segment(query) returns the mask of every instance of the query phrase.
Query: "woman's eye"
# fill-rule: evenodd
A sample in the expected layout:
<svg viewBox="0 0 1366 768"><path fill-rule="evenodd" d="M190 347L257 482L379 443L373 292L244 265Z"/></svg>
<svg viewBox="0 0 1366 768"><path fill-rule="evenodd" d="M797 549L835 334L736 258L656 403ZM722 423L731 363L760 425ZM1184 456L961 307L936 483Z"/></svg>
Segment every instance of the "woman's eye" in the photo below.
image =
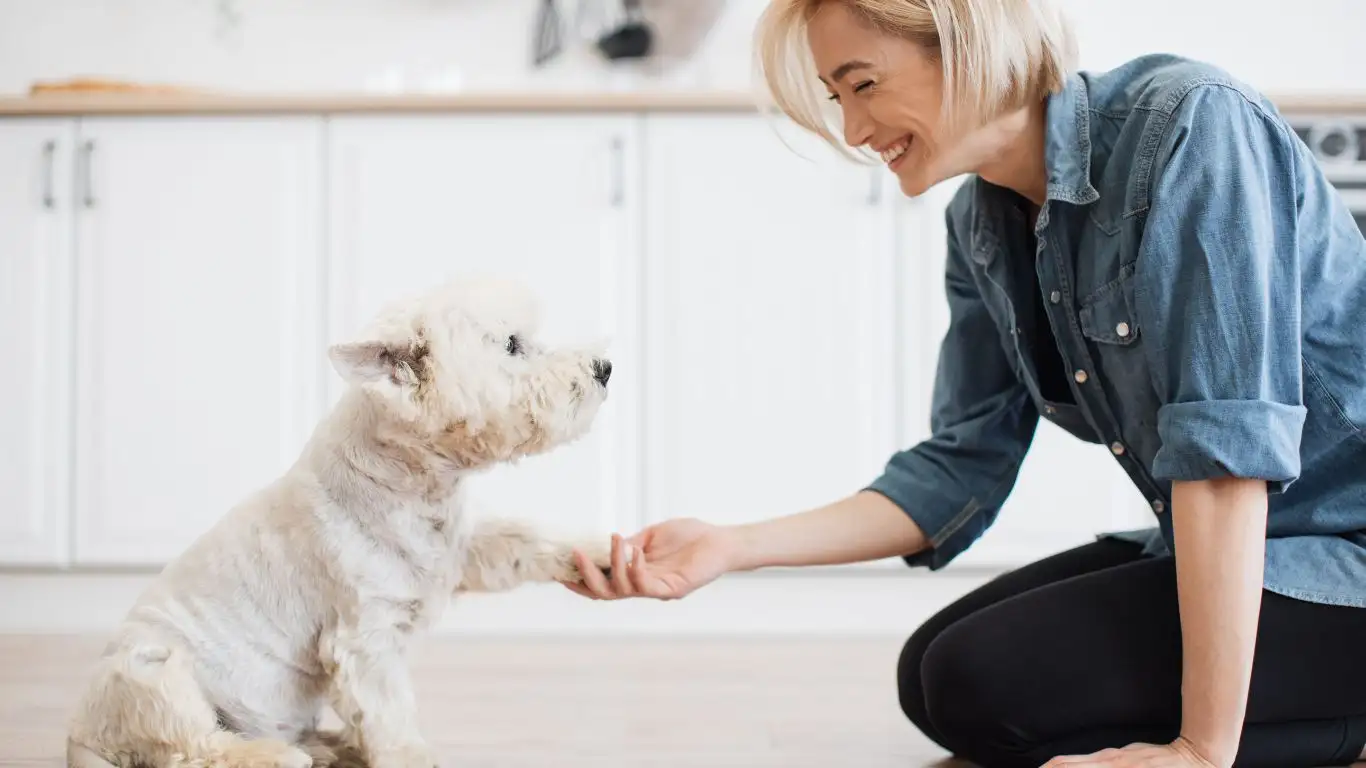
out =
<svg viewBox="0 0 1366 768"><path fill-rule="evenodd" d="M855 85L853 89L856 94L868 88L872 87L875 84L871 81L864 81ZM831 94L827 97L830 101L838 103L840 100L838 94Z"/></svg>
<svg viewBox="0 0 1366 768"><path fill-rule="evenodd" d="M516 335L511 335L508 339L506 346L507 353L510 355L518 355L522 353L523 349L520 338Z"/></svg>

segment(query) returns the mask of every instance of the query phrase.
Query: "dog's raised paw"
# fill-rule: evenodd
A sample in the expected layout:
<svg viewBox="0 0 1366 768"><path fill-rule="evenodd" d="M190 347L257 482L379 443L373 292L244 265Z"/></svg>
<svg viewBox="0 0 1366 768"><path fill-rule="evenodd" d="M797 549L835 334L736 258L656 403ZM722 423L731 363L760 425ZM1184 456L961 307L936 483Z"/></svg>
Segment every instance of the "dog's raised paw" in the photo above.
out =
<svg viewBox="0 0 1366 768"><path fill-rule="evenodd" d="M610 578L612 570L611 565L611 553L610 544L605 544L595 540L590 542L579 542L576 549L585 555L590 562ZM567 581L580 583L585 580L572 553L573 549L567 549L565 556L567 560Z"/></svg>

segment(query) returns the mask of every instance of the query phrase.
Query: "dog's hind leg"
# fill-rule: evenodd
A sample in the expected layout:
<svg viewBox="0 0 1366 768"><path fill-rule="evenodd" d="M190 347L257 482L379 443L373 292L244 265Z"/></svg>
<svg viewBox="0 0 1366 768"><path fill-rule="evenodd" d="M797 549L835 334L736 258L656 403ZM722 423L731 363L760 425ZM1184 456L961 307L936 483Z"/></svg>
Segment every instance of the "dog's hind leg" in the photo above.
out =
<svg viewBox="0 0 1366 768"><path fill-rule="evenodd" d="M131 638L111 649L101 661L88 690L80 703L68 734L67 760L69 768L307 768L313 761L304 751L278 740L248 739L220 728L217 715L196 682L187 653L168 643Z"/></svg>
<svg viewBox="0 0 1366 768"><path fill-rule="evenodd" d="M313 758L313 768L369 768L369 764L364 758L359 749L350 743L343 733L324 730L317 730L304 734L299 746Z"/></svg>

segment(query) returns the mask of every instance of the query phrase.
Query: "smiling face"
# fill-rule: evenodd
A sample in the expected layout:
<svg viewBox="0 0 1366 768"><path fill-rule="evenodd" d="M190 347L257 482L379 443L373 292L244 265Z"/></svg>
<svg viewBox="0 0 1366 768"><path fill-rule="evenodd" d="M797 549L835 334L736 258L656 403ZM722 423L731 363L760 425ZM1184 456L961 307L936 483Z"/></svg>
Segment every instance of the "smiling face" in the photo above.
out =
<svg viewBox="0 0 1366 768"><path fill-rule="evenodd" d="M844 139L853 148L865 146L877 153L889 170L896 175L905 194L916 197L942 180L971 170L982 158L967 150L971 144L942 126L944 77L936 52L911 41L879 32L841 2L822 3L807 26L808 41L820 79L843 115Z"/></svg>
<svg viewBox="0 0 1366 768"><path fill-rule="evenodd" d="M838 146L874 151L897 177L903 193L916 197L940 182L969 172L1000 178L1019 176L1019 144L1025 128L1036 128L1047 97L1061 89L1075 62L1075 45L1068 24L1053 0L770 0L757 28L756 49L768 88L780 110L799 125ZM837 113L843 126L832 126Z"/></svg>

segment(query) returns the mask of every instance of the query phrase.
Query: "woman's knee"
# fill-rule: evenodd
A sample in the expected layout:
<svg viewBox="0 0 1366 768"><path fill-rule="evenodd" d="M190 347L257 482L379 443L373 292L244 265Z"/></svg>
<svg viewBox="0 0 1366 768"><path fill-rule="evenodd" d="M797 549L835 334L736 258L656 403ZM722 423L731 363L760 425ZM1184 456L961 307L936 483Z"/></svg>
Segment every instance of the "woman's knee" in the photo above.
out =
<svg viewBox="0 0 1366 768"><path fill-rule="evenodd" d="M922 653L917 677L926 727L935 733L939 744L963 757L980 759L1021 748L1019 729L1012 726L1018 719L1021 703L1018 699L1027 683L1011 671L1015 666L1006 647L1010 641L985 623L973 617L949 628L932 639Z"/></svg>
<svg viewBox="0 0 1366 768"><path fill-rule="evenodd" d="M926 711L924 687L921 675L922 662L928 647L941 631L930 623L926 623L913 633L903 646L898 660L896 673L898 698L901 709L908 719L920 730L932 739L938 741L929 724Z"/></svg>

